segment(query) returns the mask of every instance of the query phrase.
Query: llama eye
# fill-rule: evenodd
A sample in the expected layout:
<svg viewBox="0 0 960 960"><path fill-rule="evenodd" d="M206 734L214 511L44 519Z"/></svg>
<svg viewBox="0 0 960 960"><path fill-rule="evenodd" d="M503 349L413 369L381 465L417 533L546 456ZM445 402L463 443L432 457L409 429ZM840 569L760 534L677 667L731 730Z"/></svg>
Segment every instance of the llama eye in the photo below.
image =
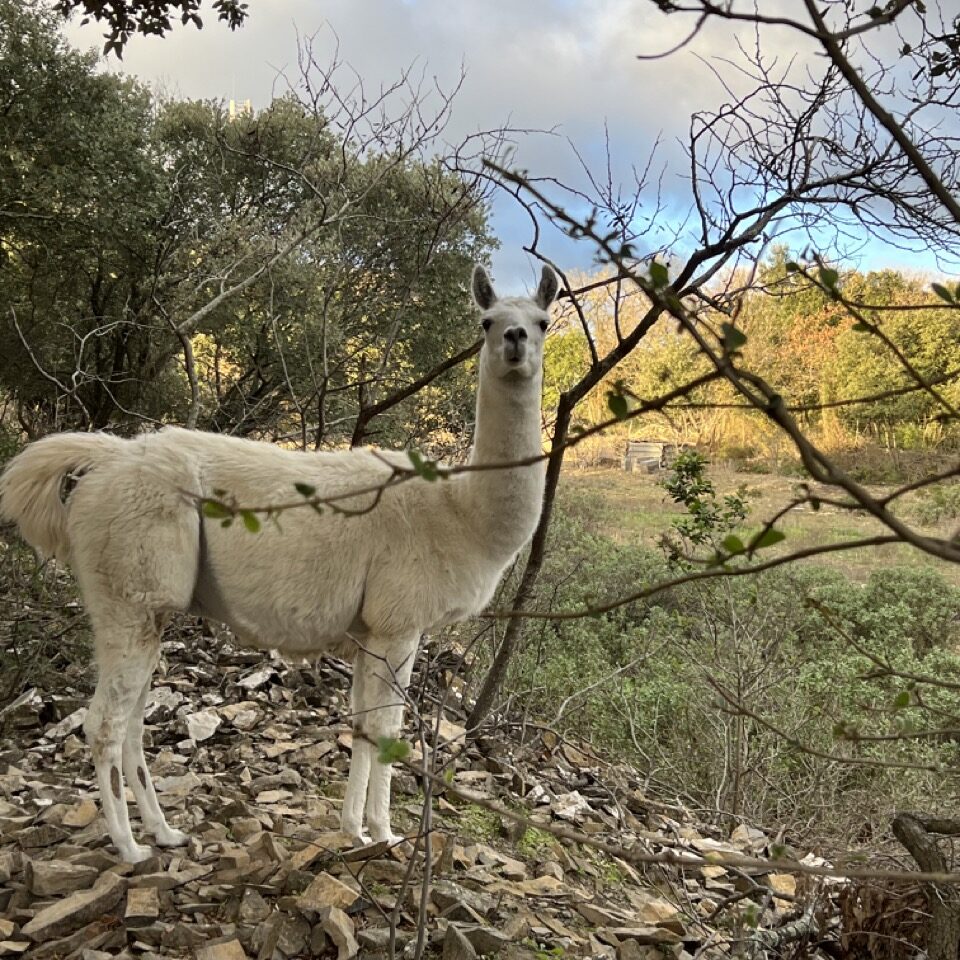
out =
<svg viewBox="0 0 960 960"><path fill-rule="evenodd" d="M541 331L546 332L548 328L549 322L546 320L540 320L539 325Z"/></svg>
<svg viewBox="0 0 960 960"><path fill-rule="evenodd" d="M492 320L488 318L483 320L481 325L484 331L488 332L492 324Z"/></svg>

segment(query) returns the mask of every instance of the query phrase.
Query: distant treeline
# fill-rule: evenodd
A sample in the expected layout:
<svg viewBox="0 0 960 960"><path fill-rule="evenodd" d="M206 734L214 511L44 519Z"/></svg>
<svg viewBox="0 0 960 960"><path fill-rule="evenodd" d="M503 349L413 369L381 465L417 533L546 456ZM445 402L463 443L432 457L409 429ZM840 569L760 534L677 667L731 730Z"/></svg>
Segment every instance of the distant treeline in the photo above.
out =
<svg viewBox="0 0 960 960"><path fill-rule="evenodd" d="M960 316L931 288L931 280L894 270L840 272L836 287L853 311L793 268L788 250L780 248L764 263L745 292L736 324L746 339L741 349L743 366L765 376L823 446L834 453L874 451L951 451L960 439L960 427L948 410L960 403ZM628 436L648 436L691 442L724 458L753 462L760 470L792 461L783 438L759 412L745 410L727 382L719 382L703 388L665 413L633 420L587 448L594 450ZM617 375L624 388L649 400L709 370L689 337L660 322L647 334L640 348L622 363ZM570 315L548 347L548 390L559 391L589 356L582 322ZM602 292L591 298L586 316L591 335L600 343L637 323L647 303L638 295L618 302ZM584 407L584 426L610 416L606 398L611 385L606 383ZM705 306L702 320L716 329L728 319ZM735 286L748 278L733 276L725 283Z"/></svg>
<svg viewBox="0 0 960 960"><path fill-rule="evenodd" d="M61 21L40 1L0 0L0 428L9 440L59 429L112 429L127 433L167 421L318 446L349 443L359 415L473 342L478 335L466 288L472 263L486 259L493 246L478 182L453 170L435 140L446 116L442 99L432 112L409 91L367 104L340 99L328 74L317 69L308 83L254 112L230 110L222 103L163 98L131 79L101 71L96 54L73 51L61 36ZM450 437L472 412L469 390L455 372L445 378L442 394L431 388L381 414L366 433L375 442L392 446L420 436Z"/></svg>

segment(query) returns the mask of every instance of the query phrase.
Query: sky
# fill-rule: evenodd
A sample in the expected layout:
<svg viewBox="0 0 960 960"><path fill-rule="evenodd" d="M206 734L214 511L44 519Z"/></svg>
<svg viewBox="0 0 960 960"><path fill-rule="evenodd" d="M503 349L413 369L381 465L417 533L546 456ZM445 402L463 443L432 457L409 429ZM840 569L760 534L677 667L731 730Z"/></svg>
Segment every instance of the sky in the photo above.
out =
<svg viewBox="0 0 960 960"><path fill-rule="evenodd" d="M686 160L681 146L693 111L714 108L727 99L710 66L719 67L736 82L735 75L722 61L734 54L737 39L751 42L753 32L740 25L711 23L690 46L662 61L637 58L670 48L692 28L692 20L662 15L651 0L391 0L250 0L248 22L235 33L216 21L207 1L203 30L178 25L166 38L133 37L121 63L112 57L105 68L134 74L165 94L188 98L251 100L257 109L298 76L298 49L309 37L317 62L328 63L334 54L372 91L395 80L408 67L430 84L451 90L465 73L444 137L452 143L478 130L503 126L541 132L518 135L513 163L533 174L586 185L578 153L600 177L606 178L606 143L610 144L612 180L630 186L634 168L644 168L655 142L654 177L662 176L665 228L689 206ZM531 239L529 220L510 197L494 197L492 227L501 244L493 259L493 272L502 292L516 292L535 285L540 268L522 249ZM785 62L795 57L798 69L817 67L815 51L793 32L782 28L764 34L764 52ZM590 270L592 254L588 245L549 234L543 238L543 250L567 270ZM934 267L926 259L869 246L864 255L864 266L902 265L922 269ZM82 47L101 47L103 28L96 24L80 25L74 20L65 30L70 43Z"/></svg>

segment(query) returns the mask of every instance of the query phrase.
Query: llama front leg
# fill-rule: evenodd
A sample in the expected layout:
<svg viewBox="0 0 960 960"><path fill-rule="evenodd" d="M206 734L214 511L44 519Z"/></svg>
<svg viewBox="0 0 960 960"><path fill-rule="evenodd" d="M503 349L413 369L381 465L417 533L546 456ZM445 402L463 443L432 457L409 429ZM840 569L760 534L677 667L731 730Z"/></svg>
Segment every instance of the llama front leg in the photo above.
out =
<svg viewBox="0 0 960 960"><path fill-rule="evenodd" d="M151 855L151 848L136 843L132 834L124 791L122 770L124 745L129 717L153 671L156 647L148 653L142 646L135 652L131 643L127 648L125 658L119 661L112 657L100 657L100 675L84 726L94 761L104 816L109 834L123 860L132 863L143 861ZM110 643L101 645L110 649Z"/></svg>
<svg viewBox="0 0 960 960"><path fill-rule="evenodd" d="M128 717L126 734L122 750L123 772L135 795L144 829L153 834L159 847L172 847L184 845L189 839L187 834L168 825L157 798L143 751L142 739L144 711L151 684L149 679L145 684Z"/></svg>
<svg viewBox="0 0 960 960"><path fill-rule="evenodd" d="M400 842L401 838L392 833L390 821L390 793L392 767L377 760L377 742L380 737L395 738L400 734L404 707L404 700L416 653L417 639L412 642L369 642L355 659L352 695L354 737L351 770L344 802L342 827L345 832L365 840L361 830L363 811L365 805L370 835L374 841Z"/></svg>

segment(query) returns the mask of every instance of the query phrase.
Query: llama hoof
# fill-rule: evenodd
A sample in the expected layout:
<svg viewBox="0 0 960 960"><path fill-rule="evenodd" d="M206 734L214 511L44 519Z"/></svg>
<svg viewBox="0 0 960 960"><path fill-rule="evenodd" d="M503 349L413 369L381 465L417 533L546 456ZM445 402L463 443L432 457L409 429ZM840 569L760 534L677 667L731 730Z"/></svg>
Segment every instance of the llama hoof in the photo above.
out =
<svg viewBox="0 0 960 960"><path fill-rule="evenodd" d="M386 842L390 848L401 846L407 843L406 837L399 835L389 831L375 842Z"/></svg>
<svg viewBox="0 0 960 960"><path fill-rule="evenodd" d="M182 831L167 827L163 830L157 831L155 834L157 845L161 847L177 847L186 845L189 839L189 835Z"/></svg>
<svg viewBox="0 0 960 960"><path fill-rule="evenodd" d="M123 862L134 864L142 862L153 856L153 851L151 847L134 843L119 850Z"/></svg>

